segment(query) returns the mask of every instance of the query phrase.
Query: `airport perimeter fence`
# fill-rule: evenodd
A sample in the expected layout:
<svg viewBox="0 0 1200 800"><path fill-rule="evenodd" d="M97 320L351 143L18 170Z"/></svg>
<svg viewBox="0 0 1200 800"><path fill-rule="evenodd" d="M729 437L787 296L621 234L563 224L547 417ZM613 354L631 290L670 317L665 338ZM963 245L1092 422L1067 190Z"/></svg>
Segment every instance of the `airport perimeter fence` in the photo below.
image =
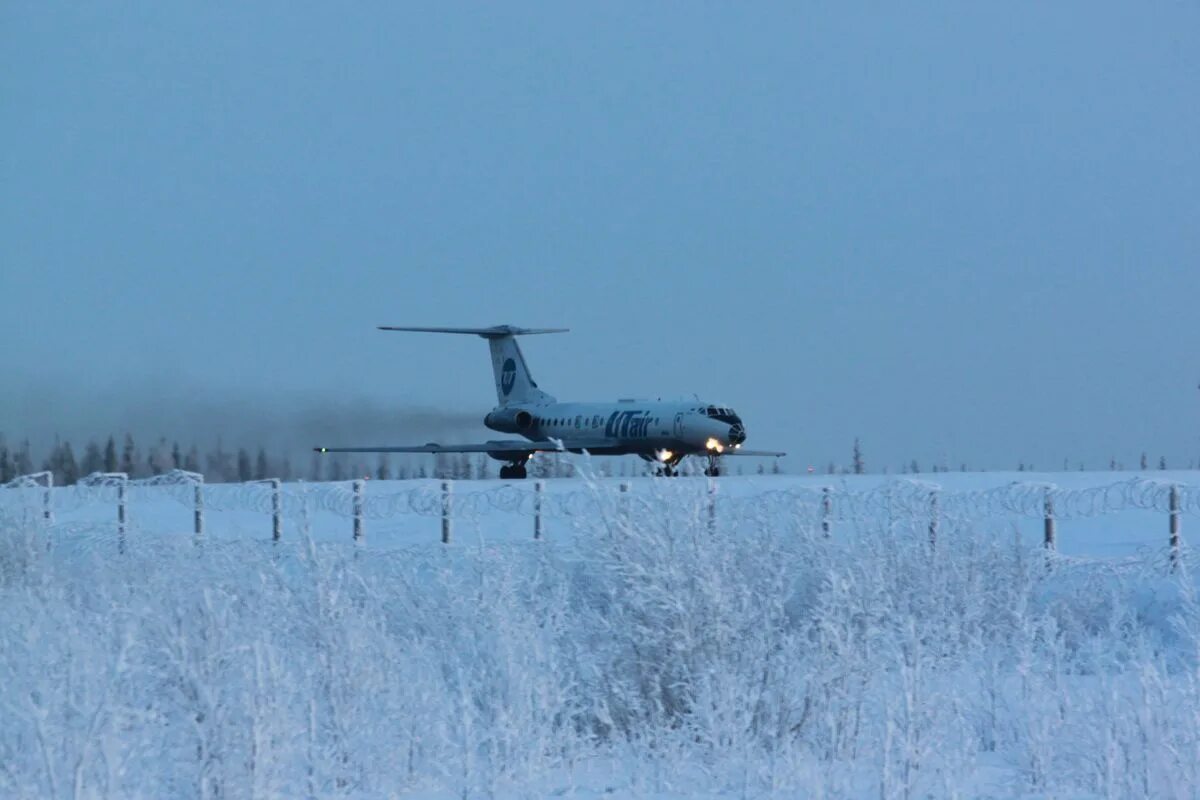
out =
<svg viewBox="0 0 1200 800"><path fill-rule="evenodd" d="M451 543L455 522L481 519L498 511L530 518L529 534L542 539L547 519L591 518L615 511L634 521L641 515L663 515L680 494L656 488L635 493L631 482L621 482L614 493L610 485L586 480L568 491L547 492L545 480L463 491L475 482L423 481L404 487L401 482L370 482L363 480L324 483L286 482L275 479L236 483L206 484L201 474L176 470L152 478L130 479L123 473L94 473L69 486L55 487L49 471L21 476L0 486L0 522L16 520L65 530L95 528L95 523L56 523L56 517L87 508L108 506L121 543L130 527L130 507L167 498L190 510L197 541L205 536L205 513L235 511L262 514L264 538L281 541L285 519L304 524L320 512L344 519L350 540L364 544L368 522L431 517L440 521L441 542ZM1055 550L1059 521L1092 518L1134 510L1156 512L1167 518L1164 532L1172 565L1180 556L1183 515L1200 516L1200 486L1168 481L1138 478L1095 487L1065 488L1049 483L1018 482L979 490L948 489L927 481L904 479L861 490L842 486L792 487L723 496L719 491L722 479L705 479L692 504L716 526L719 506L722 517L763 520L784 515L833 537L840 526L859 526L900 519L920 521L934 547L944 525L1004 517L1040 520L1046 549ZM684 480L651 480L650 487L675 487Z"/></svg>

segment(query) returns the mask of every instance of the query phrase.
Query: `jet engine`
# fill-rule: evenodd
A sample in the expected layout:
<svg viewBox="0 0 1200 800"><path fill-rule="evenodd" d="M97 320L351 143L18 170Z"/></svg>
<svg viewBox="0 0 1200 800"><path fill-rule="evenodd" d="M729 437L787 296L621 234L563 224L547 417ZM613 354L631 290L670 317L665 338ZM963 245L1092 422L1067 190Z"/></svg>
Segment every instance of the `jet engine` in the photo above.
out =
<svg viewBox="0 0 1200 800"><path fill-rule="evenodd" d="M521 433L532 428L534 421L533 415L529 411L521 409L496 409L486 415L484 419L485 426L496 431L506 433Z"/></svg>

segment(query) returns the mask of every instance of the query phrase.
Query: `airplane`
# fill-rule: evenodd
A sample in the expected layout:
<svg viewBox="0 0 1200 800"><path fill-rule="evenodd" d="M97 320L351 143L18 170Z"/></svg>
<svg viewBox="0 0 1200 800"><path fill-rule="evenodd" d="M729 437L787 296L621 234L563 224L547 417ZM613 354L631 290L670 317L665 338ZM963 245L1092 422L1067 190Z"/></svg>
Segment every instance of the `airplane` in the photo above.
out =
<svg viewBox="0 0 1200 800"><path fill-rule="evenodd" d="M526 463L537 452L566 452L596 455L635 455L657 464L660 475L673 476L684 456L704 456L707 460L705 475L719 476L721 456L753 456L780 457L784 452L745 450L746 430L741 417L730 407L698 401L649 401L622 399L615 402L560 402L539 388L531 375L515 338L519 336L568 332L566 328L521 328L506 324L482 328L378 326L378 330L476 335L489 341L498 403L482 420L493 431L522 435L526 440L495 440L477 444L443 445L434 442L418 446L314 447L317 453L483 453L506 464L500 468L501 479L523 479L527 477Z"/></svg>

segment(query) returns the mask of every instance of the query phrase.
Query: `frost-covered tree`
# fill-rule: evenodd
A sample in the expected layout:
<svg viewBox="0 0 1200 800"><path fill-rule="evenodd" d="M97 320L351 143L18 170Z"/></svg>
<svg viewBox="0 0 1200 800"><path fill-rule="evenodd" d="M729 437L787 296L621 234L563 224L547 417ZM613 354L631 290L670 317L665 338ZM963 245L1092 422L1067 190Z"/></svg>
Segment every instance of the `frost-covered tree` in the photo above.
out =
<svg viewBox="0 0 1200 800"><path fill-rule="evenodd" d="M260 446L257 453L254 470L254 480L264 480L268 478L270 470L267 456L264 448Z"/></svg>
<svg viewBox="0 0 1200 800"><path fill-rule="evenodd" d="M164 437L160 437L159 441L155 445L151 447L147 460L147 466L150 475L160 475L170 470L173 466L171 452L167 441Z"/></svg>
<svg viewBox="0 0 1200 800"><path fill-rule="evenodd" d="M183 462L182 468L187 471L195 473L199 473L201 468L200 465L200 458L198 448L193 444L188 450Z"/></svg>
<svg viewBox="0 0 1200 800"><path fill-rule="evenodd" d="M865 465L860 440L856 437L853 444L852 458L853 472L860 475L865 473Z"/></svg>
<svg viewBox="0 0 1200 800"><path fill-rule="evenodd" d="M63 485L73 485L78 481L80 474L77 460L69 441L64 440L61 449L60 464L59 468L61 472Z"/></svg>
<svg viewBox="0 0 1200 800"><path fill-rule="evenodd" d="M390 480L392 476L392 472L387 454L380 454L378 461L375 477L379 480Z"/></svg>
<svg viewBox="0 0 1200 800"><path fill-rule="evenodd" d="M252 480L254 474L250 456L248 452L245 448L239 448L237 452L237 471L236 473L238 482L246 482Z"/></svg>
<svg viewBox="0 0 1200 800"><path fill-rule="evenodd" d="M1140 458L1140 469L1144 470L1148 469L1148 460L1147 453L1143 452Z"/></svg>
<svg viewBox="0 0 1200 800"><path fill-rule="evenodd" d="M52 480L56 485L61 484L61 482L57 467L57 462L60 446L57 438L50 452L43 461L41 467L41 472L48 472L52 473Z"/></svg>
<svg viewBox="0 0 1200 800"><path fill-rule="evenodd" d="M121 454L120 466L118 471L122 472L131 478L137 477L140 472L137 466L139 460L137 451L132 434L127 433L125 437L124 444Z"/></svg>
<svg viewBox="0 0 1200 800"><path fill-rule="evenodd" d="M43 470L52 472L54 484L63 486L75 484L79 477L79 469L74 453L68 441L57 441L43 465Z"/></svg>
<svg viewBox="0 0 1200 800"><path fill-rule="evenodd" d="M107 440L104 450L102 471L110 473L118 472L119 464L114 436L110 435Z"/></svg>
<svg viewBox="0 0 1200 800"><path fill-rule="evenodd" d="M16 475L21 475L32 474L35 470L31 447L29 440L25 438L22 442L20 447L14 452L13 459L14 470Z"/></svg>
<svg viewBox="0 0 1200 800"><path fill-rule="evenodd" d="M233 455L224 449L222 438L218 437L215 449L207 453L205 457L205 468L204 473L208 482L224 482L236 479L237 474L235 468Z"/></svg>
<svg viewBox="0 0 1200 800"><path fill-rule="evenodd" d="M104 471L104 456L99 445L94 440L90 440L87 444L82 458L80 464L80 471L82 475L87 475Z"/></svg>
<svg viewBox="0 0 1200 800"><path fill-rule="evenodd" d="M15 476L11 454L6 444L0 441L0 483L6 483L12 480Z"/></svg>

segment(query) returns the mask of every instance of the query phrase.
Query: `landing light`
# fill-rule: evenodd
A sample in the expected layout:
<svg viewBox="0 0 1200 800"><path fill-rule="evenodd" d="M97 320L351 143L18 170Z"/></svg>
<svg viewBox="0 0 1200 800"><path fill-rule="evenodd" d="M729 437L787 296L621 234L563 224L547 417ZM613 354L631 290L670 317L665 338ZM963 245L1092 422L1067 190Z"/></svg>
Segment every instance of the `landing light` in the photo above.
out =
<svg viewBox="0 0 1200 800"><path fill-rule="evenodd" d="M706 449L719 453L724 451L724 446L715 438L710 438L706 442Z"/></svg>
<svg viewBox="0 0 1200 800"><path fill-rule="evenodd" d="M665 449L658 452L658 459L663 462L667 462L673 459L674 455L673 451L667 450Z"/></svg>

